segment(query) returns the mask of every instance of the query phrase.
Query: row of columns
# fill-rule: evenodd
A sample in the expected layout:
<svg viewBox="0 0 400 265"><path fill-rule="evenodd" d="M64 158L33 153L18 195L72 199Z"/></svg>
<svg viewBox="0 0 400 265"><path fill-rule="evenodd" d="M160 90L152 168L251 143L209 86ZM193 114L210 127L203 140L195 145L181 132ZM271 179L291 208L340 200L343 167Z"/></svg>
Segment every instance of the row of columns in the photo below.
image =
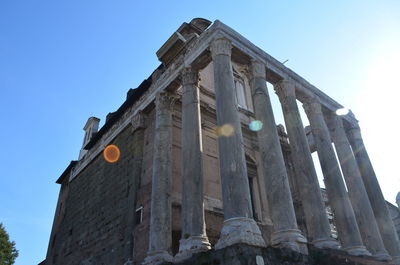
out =
<svg viewBox="0 0 400 265"><path fill-rule="evenodd" d="M306 240L301 234L300 230L298 229L290 190L288 181L288 177L277 131L271 103L266 85L266 77L265 66L258 62L252 61L252 76L251 87L254 104L255 118L263 123L262 129L257 132L259 148L266 187L267 198L272 219L274 232L271 236L271 244L284 247L288 247L296 251L304 251Z"/></svg>
<svg viewBox="0 0 400 265"><path fill-rule="evenodd" d="M355 217L353 209L342 177L330 136L321 108L316 98L311 98L310 101L304 104L304 108L309 119L311 129L317 149L317 151L325 181L329 201L332 207L334 213L335 221L340 241L341 241L343 249L347 251L351 254L360 255L371 255L366 249L361 238L360 232ZM365 220L367 223L369 220Z"/></svg>
<svg viewBox="0 0 400 265"><path fill-rule="evenodd" d="M321 192L306 136L296 101L295 88L293 84L287 81L280 81L274 88L280 100L283 112L288 135L290 142L291 151L296 175L298 188L304 211L307 229L309 236L313 243L316 247L339 248L338 242L331 237L331 232L330 227L321 193Z"/></svg>
<svg viewBox="0 0 400 265"><path fill-rule="evenodd" d="M305 214L307 228L311 242L316 248L341 248L353 255L371 255L380 260L398 259L400 255L399 244L387 209L381 210L383 197L373 189L379 186L361 139L355 132L349 134L350 143L343 127L342 120L336 116L325 117L317 97L310 97L303 105L309 119L326 185L329 201L333 209L340 242L332 238L329 224L316 173L296 100L295 84L288 80L281 80L274 87L281 103L289 138L299 190ZM234 88L234 81L231 62L231 44L229 40L222 38L213 41L210 48L214 69L214 77L216 100L217 126L230 125L233 129L233 134L228 137L219 137L218 142L224 216L224 221L219 240L214 248L218 249L238 243L243 243L256 246L267 246L253 217L241 128ZM263 126L257 133L262 169L273 227L270 243L274 246L287 247L299 252L306 252L306 239L298 229L286 169L266 84L266 66L258 61L251 61L251 89L256 119L262 122ZM182 74L182 235L179 252L174 259L179 261L189 257L194 253L211 249L205 231L203 195L202 142L198 74L197 70L187 67ZM144 264L155 264L174 260L168 252L171 246L171 180L172 103L173 99L168 92L161 92L156 99L156 119L152 183L149 252ZM331 141L333 140L340 163L339 164ZM341 174L340 166L346 181L347 190Z"/></svg>
<svg viewBox="0 0 400 265"><path fill-rule="evenodd" d="M355 157L372 207L377 224L385 246L387 250L396 264L400 264L400 241L398 237L385 200L376 176L362 139L359 126L353 126L347 133Z"/></svg>
<svg viewBox="0 0 400 265"><path fill-rule="evenodd" d="M386 250L380 234L370 202L353 153L345 132L341 118L335 115L330 115L328 122L331 126L331 136L335 146L337 155L339 159L340 164L347 187L349 199L350 199L361 235L361 237L365 245L378 260L391 260Z"/></svg>

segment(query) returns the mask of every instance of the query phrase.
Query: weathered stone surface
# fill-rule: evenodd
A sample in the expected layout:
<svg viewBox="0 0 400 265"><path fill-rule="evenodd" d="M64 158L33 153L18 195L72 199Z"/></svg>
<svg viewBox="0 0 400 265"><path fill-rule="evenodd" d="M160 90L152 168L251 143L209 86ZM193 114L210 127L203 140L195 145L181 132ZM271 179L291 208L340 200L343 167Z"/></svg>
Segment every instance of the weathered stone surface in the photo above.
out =
<svg viewBox="0 0 400 265"><path fill-rule="evenodd" d="M400 243L385 201L372 165L362 139L360 129L357 125L349 129L347 134L359 168L374 214L386 249L392 257L393 261L400 265Z"/></svg>
<svg viewBox="0 0 400 265"><path fill-rule="evenodd" d="M62 207L64 208L58 231L52 240L46 264L59 265L71 265L80 264L84 261L89 264L123 264L131 258L132 248L132 239L133 227L131 222L134 212L136 185L141 172L137 166L141 166L141 159L143 147L143 135L139 130L132 134L132 129L128 127L111 143L119 147L122 156L116 163L107 163L101 154L77 177L71 183L67 182L69 193Z"/></svg>
<svg viewBox="0 0 400 265"><path fill-rule="evenodd" d="M397 232L398 237L400 237L400 208L388 202L387 203L388 209L391 217L393 221L395 229Z"/></svg>
<svg viewBox="0 0 400 265"><path fill-rule="evenodd" d="M211 248L205 233L205 229L203 199L203 170L202 147L202 143L199 90L198 85L198 72L188 68L182 74L182 84L183 88L182 101L182 197L182 239L180 242L180 249L178 255L181 258L186 258L192 253L209 250Z"/></svg>
<svg viewBox="0 0 400 265"><path fill-rule="evenodd" d="M215 21L209 29L207 20L197 20L182 25L178 30L186 41L176 39L168 53L168 63L162 65L136 89L131 90L124 104L107 119L106 125L88 142L86 154L64 175L58 204L47 259L40 264L108 264L141 264L150 245L150 251L146 263L153 264L174 260L171 256L179 252L179 239L183 250L202 245L206 239L202 236L183 237L181 227L186 231L194 231L201 226L203 217L190 222L180 222L183 213L181 202L182 189L181 158L181 108L176 103L174 110L160 111L159 107L169 100L160 103L160 95L156 101L157 112L154 108L154 96L163 91L173 91L179 88L181 70L189 66L204 70L201 104L202 114L204 148L203 159L207 165L204 169L204 185L207 231L211 244L222 249L205 253L196 257L210 256L216 258L209 261L200 259L188 264L196 264L201 261L205 264L307 264L343 264L355 263L361 260L353 257L336 258L343 252L313 252L307 257L285 249L262 249L252 252L250 245L265 246L259 228L252 218L256 219L265 239L281 246L280 242L297 245L305 240L297 229L285 229L272 232L271 210L282 214L286 212L268 207L258 144L256 133L246 128L254 117L249 82L249 64L252 57L266 64L268 68L264 79L262 67L255 68L255 75L273 84L283 79L295 80L298 99L302 101L309 95L318 95L325 108L331 111L336 110L340 105L272 57L219 21ZM104 162L102 156L103 144L117 144L121 150L121 159L112 165ZM235 133L230 137L219 137L219 152L215 133L217 115L219 126L229 124ZM244 90L240 97L243 106L237 108L235 100L235 86L232 80L232 66L235 70L234 81L240 80ZM294 224L291 210L281 223L275 216L275 225L283 227ZM129 149L144 141L143 160ZM288 198L284 177L282 183L271 186L284 188L282 194L275 190L276 198ZM290 155L285 154L286 169L294 176ZM149 116L144 130L142 116L134 116L142 112ZM346 250L360 254L360 246L354 246ZM135 220L135 210L138 206L141 210L140 220ZM238 249L229 246L238 242L248 244ZM355 118L347 115L344 119L353 125ZM136 189L135 184L139 173L140 175L140 188ZM303 205L295 190L296 205ZM151 202L153 214L150 234L150 206ZM269 129L274 132L275 124L269 120L265 124L271 124ZM187 212L198 212L199 208L194 207ZM220 157L224 168L218 167ZM364 258L362 264L366 264L371 260ZM215 82L211 89L205 85ZM290 185L296 184L291 177ZM313 233L304 228L302 232ZM289 202L284 201L284 210ZM302 229L304 221L300 217ZM225 211L225 224L222 216ZM193 191L196 198L201 197ZM231 40L235 47L231 49ZM137 134L143 129L143 135ZM246 173L246 161L249 169ZM141 224L134 225L133 220ZM210 63L212 57L215 63Z"/></svg>
<svg viewBox="0 0 400 265"><path fill-rule="evenodd" d="M256 223L253 219L242 217L238 217L224 220L223 226L220 233L220 238L215 247L217 249L221 249L234 244L237 244L238 242L243 243L250 245L257 246L264 244L265 245L264 241L261 235L261 232Z"/></svg>
<svg viewBox="0 0 400 265"><path fill-rule="evenodd" d="M303 105L309 120L312 132L315 142L323 174L329 200L334 212L335 222L343 249L349 253L355 255L366 255L370 254L363 244L352 206L346 190L336 157L331 141L331 137L323 116L320 104L317 98L313 97L308 99Z"/></svg>
<svg viewBox="0 0 400 265"><path fill-rule="evenodd" d="M299 194L301 198L305 216L308 234L311 239L314 246L322 248L338 248L338 242L332 238L329 224L317 177L307 139L296 101L295 88L293 83L284 80L275 85L275 90L279 97L283 112L290 143L291 153L295 169L296 181Z"/></svg>
<svg viewBox="0 0 400 265"><path fill-rule="evenodd" d="M130 189L134 189L130 193L128 197L128 201L133 202L131 208L128 212L127 222L129 242L125 248L128 256L128 260L134 260L134 231L136 224L135 220L136 218L136 213L135 208L137 204L138 199L138 195L140 187L140 181L142 172L144 141L144 123L140 126L131 127L134 135L132 140L134 144L132 162L132 166L131 170L133 175L132 182ZM145 117L141 114L137 116Z"/></svg>
<svg viewBox="0 0 400 265"><path fill-rule="evenodd" d="M396 196L396 203L398 206L399 209L400 207L400 192L398 192Z"/></svg>
<svg viewBox="0 0 400 265"><path fill-rule="evenodd" d="M220 250L214 250L204 253L196 254L190 259L181 263L175 263L178 265L385 265L386 263L377 261L369 257L356 257L348 255L346 252L338 250L325 250L314 248L309 244L310 255L305 255L286 248L275 248L271 247L265 248L255 247L242 244L237 244ZM162 265L168 265L172 263L166 263Z"/></svg>
<svg viewBox="0 0 400 265"><path fill-rule="evenodd" d="M163 261L167 261L172 260L172 256L168 253L171 248L172 241L171 234L171 197L172 159L172 116L173 96L166 91L157 95L156 102L156 117L155 124L154 147L152 181L151 204L150 229L149 240L149 248L148 255L143 264L158 264Z"/></svg>
<svg viewBox="0 0 400 265"><path fill-rule="evenodd" d="M251 66L252 72L252 77L251 86L256 120L260 121L262 125L260 130L257 133L264 176L269 206L271 210L274 232L272 235L272 243L275 245L281 245L289 247L296 251L300 251L299 244L303 244L307 241L301 234L297 226L295 213L284 160L272 108L266 85L265 74L265 66L259 62L253 61ZM283 237L277 236L283 232L286 232L287 236Z"/></svg>
<svg viewBox="0 0 400 265"><path fill-rule="evenodd" d="M233 74L230 55L232 46L230 42L226 39L217 39L211 45L211 50L214 66L214 77L216 100L217 125L221 127L225 125L231 126L233 130L232 134L228 136L222 136L218 138L218 142L223 201L225 225L230 226L234 225L231 219L239 217L253 219L249 186L244 149L242 142L242 134L238 111L235 96ZM249 220L247 228L251 234L255 237L253 241L255 245L266 246L262 237L259 229L254 221ZM236 238L236 242L229 241L229 244L241 243L241 238L230 235L230 238ZM216 245L225 246L228 244L220 242ZM238 221L238 226L241 227L240 219L233 219ZM242 233L239 231L229 231L232 233ZM221 239L228 238L221 235Z"/></svg>
<svg viewBox="0 0 400 265"><path fill-rule="evenodd" d="M376 259L386 261L391 259L386 250L383 243L368 196L355 159L345 132L341 118L335 114L327 115L331 134L344 177L347 185L348 192L353 208L364 244Z"/></svg>

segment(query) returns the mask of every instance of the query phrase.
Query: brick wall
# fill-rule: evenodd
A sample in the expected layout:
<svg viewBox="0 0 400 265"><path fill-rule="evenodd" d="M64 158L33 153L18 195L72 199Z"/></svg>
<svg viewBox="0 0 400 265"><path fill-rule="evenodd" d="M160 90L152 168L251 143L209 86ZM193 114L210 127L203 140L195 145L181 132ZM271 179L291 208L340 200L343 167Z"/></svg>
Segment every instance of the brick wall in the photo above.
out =
<svg viewBox="0 0 400 265"><path fill-rule="evenodd" d="M143 133L139 130L132 134L132 129L129 125L112 143L119 147L121 154L120 160L112 164L105 161L102 154L98 156L76 177L69 184L68 196L64 202L65 212L59 223L54 243L49 249L50 255L47 264L74 265L78 264L95 265L124 264L132 251L131 246L132 224L134 219L135 201L135 179L141 171L141 162L139 163L143 146Z"/></svg>

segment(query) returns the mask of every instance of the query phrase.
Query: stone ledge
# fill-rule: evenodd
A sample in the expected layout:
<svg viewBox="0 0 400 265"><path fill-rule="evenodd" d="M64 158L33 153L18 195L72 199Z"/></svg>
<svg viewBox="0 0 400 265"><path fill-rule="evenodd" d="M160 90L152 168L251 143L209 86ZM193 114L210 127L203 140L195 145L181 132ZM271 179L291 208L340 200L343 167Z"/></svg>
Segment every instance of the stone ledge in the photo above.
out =
<svg viewBox="0 0 400 265"><path fill-rule="evenodd" d="M289 250L291 249L269 247L265 248L255 247L243 244L238 244L218 250L211 250L207 252L196 254L191 258L180 263L174 263L177 265L260 265L264 264L273 265L280 265L284 264L291 265L387 265L393 263L381 262L377 261L369 257L358 257L347 255L344 251L338 250L324 250L316 249L309 245L309 255L304 255L300 253ZM165 263L162 265L172 265L173 263Z"/></svg>

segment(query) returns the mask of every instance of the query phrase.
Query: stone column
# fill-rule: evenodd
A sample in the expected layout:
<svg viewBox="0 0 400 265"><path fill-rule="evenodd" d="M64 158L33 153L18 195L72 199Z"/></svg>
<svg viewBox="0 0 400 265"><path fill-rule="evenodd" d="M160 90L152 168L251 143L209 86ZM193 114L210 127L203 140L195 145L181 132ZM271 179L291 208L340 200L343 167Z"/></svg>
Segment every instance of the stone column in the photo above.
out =
<svg viewBox="0 0 400 265"><path fill-rule="evenodd" d="M203 203L203 183L202 140L201 127L200 104L198 82L198 72L186 67L182 74L182 145L182 238L180 241L179 254L174 258L184 259L190 257L193 253L210 250L210 246L205 231L204 208Z"/></svg>
<svg viewBox="0 0 400 265"><path fill-rule="evenodd" d="M219 156L222 187L224 217L224 221L219 240L215 247L217 250L234 244L241 243L257 246L266 246L261 234L261 232L253 218L249 187L243 143L240 120L237 106L235 96L233 72L231 62L231 44L229 40L222 38L213 41L211 45L211 53L213 61L214 71L214 78L216 98L217 126L222 126L229 127L232 131L232 135L220 136L218 140Z"/></svg>
<svg viewBox="0 0 400 265"><path fill-rule="evenodd" d="M298 190L300 194L305 216L308 233L313 245L318 248L339 248L338 242L331 237L331 231L317 176L309 147L308 141L305 133L304 128L296 101L295 88L294 84L284 79L274 87L277 94L280 100L284 116L286 126L289 138L291 151L297 180Z"/></svg>
<svg viewBox="0 0 400 265"><path fill-rule="evenodd" d="M300 252L299 243L303 249L307 241L302 235L297 226L296 218L284 160L272 108L266 84L266 75L265 66L259 62L253 61L251 66L252 72L251 88L255 113L255 118L262 123L262 127L257 133L264 176L269 206L274 229L271 239L272 245L276 245L284 247L288 247L296 251Z"/></svg>
<svg viewBox="0 0 400 265"><path fill-rule="evenodd" d="M155 103L156 107L154 142L152 173L151 211L150 221L149 242L149 246L148 255L143 264L159 264L172 261L172 257L169 252L172 244L171 225L171 196L172 188L171 184L172 172L172 115L173 97L167 92L160 92L156 97Z"/></svg>
<svg viewBox="0 0 400 265"><path fill-rule="evenodd" d="M360 171L368 196L379 228L382 239L387 250L396 264L400 264L400 249L399 240L392 220L379 184L372 165L362 139L359 126L357 125L348 130L348 137Z"/></svg>
<svg viewBox="0 0 400 265"><path fill-rule="evenodd" d="M346 182L349 196L356 218L364 244L377 260L387 261L391 259L386 250L379 231L372 208L355 159L345 132L341 118L334 114L328 115L328 123L330 128L332 140L333 140L344 178Z"/></svg>
<svg viewBox="0 0 400 265"><path fill-rule="evenodd" d="M340 170L332 144L328 128L325 122L319 101L316 97L311 97L303 105L309 120L311 129L315 142L326 186L329 201L332 207L340 241L344 250L353 255L370 255L363 244L352 206L351 205Z"/></svg>
<svg viewBox="0 0 400 265"><path fill-rule="evenodd" d="M129 170L130 174L129 186L128 201L130 206L129 211L126 211L127 220L127 230L129 234L129 239L128 243L124 246L127 252L125 255L130 258L124 265L133 264L134 254L134 234L136 214L137 195L139 188L140 184L140 180L142 172L143 154L144 145L145 127L145 115L141 112L140 112L134 116L131 121L132 136L131 140L133 156L130 166L131 169Z"/></svg>

